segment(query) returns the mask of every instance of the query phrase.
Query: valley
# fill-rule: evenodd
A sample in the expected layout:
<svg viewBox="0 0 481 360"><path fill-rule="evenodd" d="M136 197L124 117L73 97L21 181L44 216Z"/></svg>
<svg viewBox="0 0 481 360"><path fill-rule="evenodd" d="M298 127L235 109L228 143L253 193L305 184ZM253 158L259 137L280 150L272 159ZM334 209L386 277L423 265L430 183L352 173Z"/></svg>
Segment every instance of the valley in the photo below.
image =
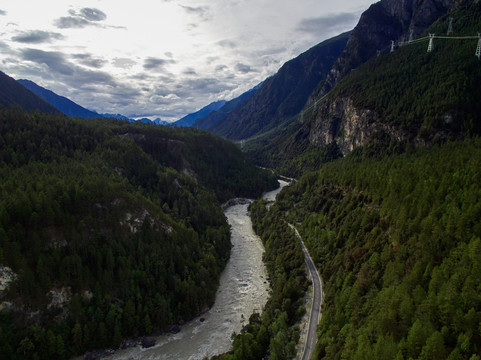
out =
<svg viewBox="0 0 481 360"><path fill-rule="evenodd" d="M139 359L286 360L290 359L479 360L481 355L481 123L479 93L481 86L481 3L476 0L380 0L364 10L355 28L323 41L279 67L277 72L237 97L221 100L215 95L208 97L212 103L172 124L128 121L127 116L102 117L27 80L16 81L0 71L0 360L95 358L109 354L111 359ZM180 65L169 52L169 60L149 58L139 68L155 72L163 86L143 86L142 93L165 104L182 98L162 87L179 80L159 75L161 70ZM194 68L185 68L180 77L193 77L185 84L211 90L220 79L191 80L198 75ZM258 71L239 62L234 69L247 78ZM184 11L204 16L210 8L181 7ZM92 9L83 9L82 16L103 17ZM223 48L237 49L237 42L219 41ZM223 84L223 94L233 94L230 84ZM194 101L179 84L186 102ZM41 59L60 58L52 52ZM228 66L217 66L219 72L228 72ZM23 54L41 54L30 49Z"/></svg>
<svg viewBox="0 0 481 360"><path fill-rule="evenodd" d="M214 305L199 317L182 326L181 331L175 334L164 335L156 339L156 344L153 348L145 349L137 348L117 352L108 359L184 359L199 360L230 351L232 346L232 333L239 333L253 312L261 313L268 297L269 287L268 277L262 259L264 249L260 240L253 231L248 211L248 207L251 201L246 200L227 208L225 212L231 231L232 250L229 260L220 278L220 282ZM267 193L263 197L272 201L275 197L286 184L284 181L279 188Z"/></svg>

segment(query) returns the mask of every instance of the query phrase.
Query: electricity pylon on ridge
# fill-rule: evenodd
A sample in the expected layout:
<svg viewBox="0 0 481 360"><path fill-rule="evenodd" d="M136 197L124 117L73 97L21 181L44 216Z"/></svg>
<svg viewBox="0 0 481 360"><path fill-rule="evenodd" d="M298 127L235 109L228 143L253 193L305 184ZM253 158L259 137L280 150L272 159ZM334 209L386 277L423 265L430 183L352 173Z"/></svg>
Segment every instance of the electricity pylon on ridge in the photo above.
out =
<svg viewBox="0 0 481 360"><path fill-rule="evenodd" d="M413 41L414 37L414 29L412 29L410 30L410 34L409 38L408 43L411 43Z"/></svg>
<svg viewBox="0 0 481 360"><path fill-rule="evenodd" d="M447 31L447 35L449 35L453 33L453 22L454 18L452 17L450 17L449 19L450 23L449 21L449 26Z"/></svg>
<svg viewBox="0 0 481 360"><path fill-rule="evenodd" d="M434 41L435 34L433 34L429 33L429 43L427 51L428 53L432 52L432 51L434 48L434 44L433 39Z"/></svg>

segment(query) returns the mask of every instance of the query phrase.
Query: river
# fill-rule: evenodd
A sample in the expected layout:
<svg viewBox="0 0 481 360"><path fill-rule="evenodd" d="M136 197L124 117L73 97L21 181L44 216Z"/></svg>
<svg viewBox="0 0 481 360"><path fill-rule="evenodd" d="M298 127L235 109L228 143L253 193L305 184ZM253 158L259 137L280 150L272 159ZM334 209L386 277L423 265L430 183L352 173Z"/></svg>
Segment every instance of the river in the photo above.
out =
<svg viewBox="0 0 481 360"><path fill-rule="evenodd" d="M164 335L157 338L155 346L147 349L138 347L117 351L107 359L131 360L146 360L150 359L169 360L173 359L186 360L199 360L229 351L232 345L231 335L235 332L239 333L243 325L254 311L261 312L268 298L269 286L264 265L262 259L264 248L260 240L254 233L247 208L249 202L228 207L224 212L231 227L231 234L232 248L230 258L220 278L220 284L216 296L215 304L209 311L184 325L179 333ZM267 200L274 201L276 196L287 183L279 180L281 187L264 195Z"/></svg>

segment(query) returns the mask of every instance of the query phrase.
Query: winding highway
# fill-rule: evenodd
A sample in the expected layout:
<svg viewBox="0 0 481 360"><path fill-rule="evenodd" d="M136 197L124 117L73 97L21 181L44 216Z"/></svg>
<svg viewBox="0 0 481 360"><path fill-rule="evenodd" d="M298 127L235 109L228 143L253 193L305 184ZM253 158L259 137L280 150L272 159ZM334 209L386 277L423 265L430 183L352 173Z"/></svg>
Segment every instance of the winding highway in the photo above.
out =
<svg viewBox="0 0 481 360"><path fill-rule="evenodd" d="M302 249L305 257L305 261L313 284L314 292L313 296L310 316L308 326L308 331L304 347L303 355L301 359L304 360L311 360L317 341L317 326L320 320L321 315L322 295L322 282L320 276L300 235L296 228L291 224L288 225L294 230L295 234L301 242Z"/></svg>

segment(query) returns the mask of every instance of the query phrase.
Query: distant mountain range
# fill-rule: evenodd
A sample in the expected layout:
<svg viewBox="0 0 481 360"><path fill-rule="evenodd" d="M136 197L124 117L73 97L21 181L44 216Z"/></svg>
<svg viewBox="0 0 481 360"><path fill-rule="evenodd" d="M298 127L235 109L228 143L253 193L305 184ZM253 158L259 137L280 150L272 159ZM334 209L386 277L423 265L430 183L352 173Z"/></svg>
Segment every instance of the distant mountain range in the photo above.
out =
<svg viewBox="0 0 481 360"><path fill-rule="evenodd" d="M137 120L131 119L123 115L119 114L102 113L102 114L87 109L77 104L71 100L63 96L58 95L52 91L40 86L31 80L21 79L16 81L32 92L40 97L59 111L66 115L72 117L87 118L113 118L132 122L139 121L143 123L153 123L157 125L168 125L170 122L163 121L159 118L152 120L145 118Z"/></svg>
<svg viewBox="0 0 481 360"><path fill-rule="evenodd" d="M167 125L171 125L171 123L160 119L161 118L157 118L153 120L151 120L148 118L143 118L135 120L131 119L128 119L129 122L139 122L147 124L152 124L165 126ZM109 117L108 114L104 114L105 116L103 117Z"/></svg>

